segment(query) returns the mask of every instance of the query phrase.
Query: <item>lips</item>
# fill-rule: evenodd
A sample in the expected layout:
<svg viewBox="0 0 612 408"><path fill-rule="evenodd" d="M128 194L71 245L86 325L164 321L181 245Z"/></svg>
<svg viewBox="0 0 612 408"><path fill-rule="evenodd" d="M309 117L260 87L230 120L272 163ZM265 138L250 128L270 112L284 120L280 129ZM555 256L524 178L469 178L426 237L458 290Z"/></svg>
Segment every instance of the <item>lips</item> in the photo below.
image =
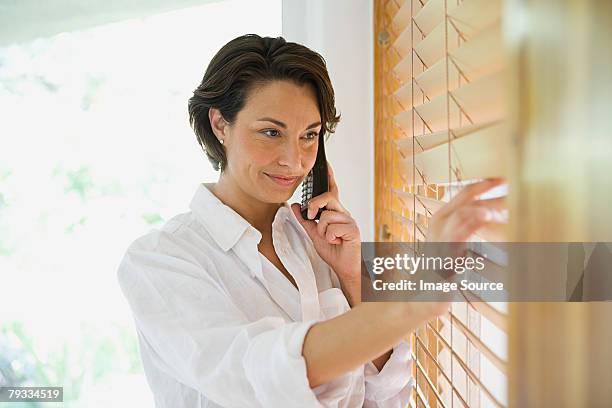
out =
<svg viewBox="0 0 612 408"><path fill-rule="evenodd" d="M274 175L266 173L263 173L267 176L273 181L278 184L284 186L289 186L293 185L298 178L297 176L290 176Z"/></svg>

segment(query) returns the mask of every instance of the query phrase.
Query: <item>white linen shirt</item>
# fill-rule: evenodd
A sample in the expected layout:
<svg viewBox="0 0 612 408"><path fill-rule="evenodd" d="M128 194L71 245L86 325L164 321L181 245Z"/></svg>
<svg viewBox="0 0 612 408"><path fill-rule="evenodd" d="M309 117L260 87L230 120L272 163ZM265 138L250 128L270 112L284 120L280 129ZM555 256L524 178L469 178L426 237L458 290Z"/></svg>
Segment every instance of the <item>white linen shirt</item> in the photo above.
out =
<svg viewBox="0 0 612 408"><path fill-rule="evenodd" d="M405 339L396 346L381 372L370 362L327 383L311 388L308 382L302 348L306 332L314 324L350 310L335 273L317 254L310 239L285 202L277 211L272 227L273 246L283 264L296 281L299 291L257 248L262 234L231 208L222 203L209 189L210 184L200 184L190 205L191 211L177 215L158 229L153 229L130 244L118 268L118 282L132 310L145 374L158 408L227 407L381 407L407 407L412 387L410 345Z"/></svg>

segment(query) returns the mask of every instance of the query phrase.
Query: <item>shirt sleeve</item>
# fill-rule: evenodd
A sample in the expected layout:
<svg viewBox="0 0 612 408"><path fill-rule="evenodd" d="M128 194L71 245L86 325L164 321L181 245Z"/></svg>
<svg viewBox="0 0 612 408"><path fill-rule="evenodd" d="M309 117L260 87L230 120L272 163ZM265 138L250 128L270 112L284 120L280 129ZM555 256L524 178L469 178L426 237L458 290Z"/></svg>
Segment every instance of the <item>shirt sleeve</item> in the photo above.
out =
<svg viewBox="0 0 612 408"><path fill-rule="evenodd" d="M404 408L408 406L412 389L414 385L414 379L412 376L412 367L411 348L410 344L407 340L403 340L395 346L389 359L385 364L381 372L377 368L371 361L367 362L364 367L365 398L363 405L364 408L392 408L399 407ZM332 268L328 267L331 281L333 286L341 292L339 279ZM335 312L338 314L348 311L350 307L346 298L342 295L344 305L341 311ZM320 299L324 305L324 299L320 294Z"/></svg>
<svg viewBox="0 0 612 408"><path fill-rule="evenodd" d="M404 408L408 406L412 389L414 385L414 379L412 375L412 368L411 347L408 341L404 339L394 347L391 355L389 359L385 364L380 372L375 365L371 362L366 363L364 371L365 381L365 395L364 408Z"/></svg>
<svg viewBox="0 0 612 408"><path fill-rule="evenodd" d="M281 317L267 317L252 322L234 305L229 296L206 269L215 267L212 262L204 267L177 245L167 244L163 251L156 245L139 245L137 240L128 249L119 266L118 275L119 284L131 308L137 328L144 339L154 350L159 368L188 386L194 388L219 405L230 407L258 406L265 407L321 407L308 382L302 348L307 331L316 321L286 323Z"/></svg>

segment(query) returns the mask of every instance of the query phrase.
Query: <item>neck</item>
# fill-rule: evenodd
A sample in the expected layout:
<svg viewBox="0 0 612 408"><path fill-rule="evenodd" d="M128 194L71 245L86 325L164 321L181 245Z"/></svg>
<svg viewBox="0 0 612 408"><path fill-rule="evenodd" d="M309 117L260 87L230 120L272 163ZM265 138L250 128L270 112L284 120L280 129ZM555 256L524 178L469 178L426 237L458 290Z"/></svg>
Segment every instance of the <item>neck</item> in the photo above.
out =
<svg viewBox="0 0 612 408"><path fill-rule="evenodd" d="M260 232L265 235L271 232L272 224L277 211L282 205L278 203L269 203L263 202L254 198L241 189L239 185L233 181L230 177L222 173L218 182L211 187L211 192L225 204L229 206Z"/></svg>

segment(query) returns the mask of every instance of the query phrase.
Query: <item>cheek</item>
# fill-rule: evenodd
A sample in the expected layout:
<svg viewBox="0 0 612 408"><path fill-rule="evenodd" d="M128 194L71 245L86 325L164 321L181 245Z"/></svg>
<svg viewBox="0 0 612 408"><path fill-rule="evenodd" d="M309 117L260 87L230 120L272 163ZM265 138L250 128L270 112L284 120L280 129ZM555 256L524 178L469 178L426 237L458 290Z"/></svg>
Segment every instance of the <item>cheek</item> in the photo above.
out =
<svg viewBox="0 0 612 408"><path fill-rule="evenodd" d="M262 146L261 144L253 143L241 145L240 156L238 159L239 165L243 173L246 177L248 173L253 177L265 169L270 167L270 163L274 162L275 156L275 150L269 146Z"/></svg>
<svg viewBox="0 0 612 408"><path fill-rule="evenodd" d="M310 169L314 166L316 159L317 154L317 150L313 148L311 152L310 150L307 155L306 153L304 156L304 167L308 169Z"/></svg>
<svg viewBox="0 0 612 408"><path fill-rule="evenodd" d="M263 164L271 157L272 153L269 148L266 148L252 139L247 133L246 135L240 135L238 143L234 148L231 155L233 160L236 164L236 167L240 167L243 171L253 167L258 167Z"/></svg>
<svg viewBox="0 0 612 408"><path fill-rule="evenodd" d="M248 161L251 171L258 172L265 168L269 168L271 163L273 163L275 158L274 149L269 149L254 148L249 154Z"/></svg>

